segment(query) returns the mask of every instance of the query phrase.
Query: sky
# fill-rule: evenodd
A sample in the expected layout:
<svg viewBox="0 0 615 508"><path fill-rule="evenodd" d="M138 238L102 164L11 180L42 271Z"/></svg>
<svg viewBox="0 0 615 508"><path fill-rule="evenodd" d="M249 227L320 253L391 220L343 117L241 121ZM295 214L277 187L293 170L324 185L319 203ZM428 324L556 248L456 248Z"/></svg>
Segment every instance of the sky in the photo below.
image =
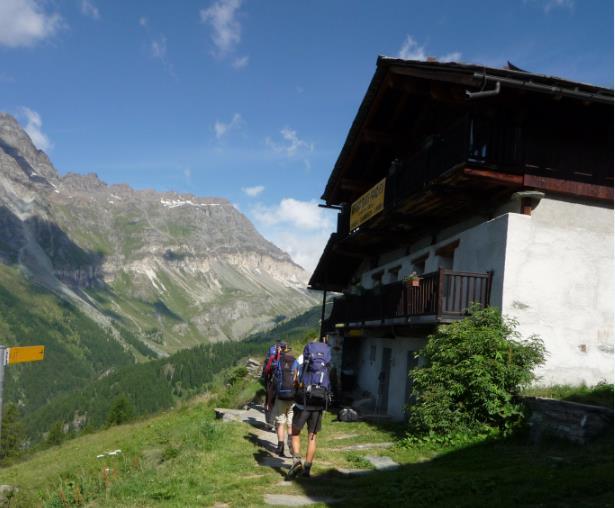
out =
<svg viewBox="0 0 615 508"><path fill-rule="evenodd" d="M288 252L295 261L311 272L336 221L336 212L316 206L371 78L379 55L418 59L434 58L495 66L505 65L507 61L530 71L613 87L613 3L609 0L486 0L482 1L336 0L199 0L165 1L143 0L0 0L0 110L13 114L27 130L36 145L47 152L59 172L97 173L106 183L127 183L133 187L225 197L250 219L264 236Z"/></svg>

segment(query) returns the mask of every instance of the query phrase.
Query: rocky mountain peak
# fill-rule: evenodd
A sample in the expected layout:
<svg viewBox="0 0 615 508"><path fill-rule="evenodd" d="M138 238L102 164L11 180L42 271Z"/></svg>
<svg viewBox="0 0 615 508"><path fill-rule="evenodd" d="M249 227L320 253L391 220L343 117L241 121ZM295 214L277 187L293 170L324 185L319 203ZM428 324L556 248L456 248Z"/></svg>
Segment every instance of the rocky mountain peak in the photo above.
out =
<svg viewBox="0 0 615 508"><path fill-rule="evenodd" d="M80 174L72 172L69 172L61 178L62 184L70 189L85 192L97 192L107 190L108 187L106 183L99 179L98 175L95 173Z"/></svg>
<svg viewBox="0 0 615 508"><path fill-rule="evenodd" d="M52 186L59 180L59 175L44 152L36 148L29 136L14 117L6 113L0 112L0 153L6 154L17 162L18 168L29 181L36 184L42 184L48 186Z"/></svg>
<svg viewBox="0 0 615 508"><path fill-rule="evenodd" d="M136 338L153 351L162 354L203 342L241 338L246 335L269 327L283 317L292 317L317 303L316 298L305 290L308 275L286 253L260 235L249 220L225 198L197 196L188 193L160 192L151 189L135 190L126 184L108 185L94 173L83 174L69 173L61 178L45 154L34 147L31 140L12 116L4 114L0 116L0 263L17 265L35 282L76 303L103 326L126 336L125 345L141 350Z"/></svg>

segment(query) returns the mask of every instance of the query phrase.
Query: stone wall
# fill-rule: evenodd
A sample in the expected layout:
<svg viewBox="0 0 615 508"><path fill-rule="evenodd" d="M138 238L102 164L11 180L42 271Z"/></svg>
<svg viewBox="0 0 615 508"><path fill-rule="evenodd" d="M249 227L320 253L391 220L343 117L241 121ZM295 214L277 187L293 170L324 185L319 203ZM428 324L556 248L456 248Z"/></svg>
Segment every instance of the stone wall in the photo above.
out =
<svg viewBox="0 0 615 508"><path fill-rule="evenodd" d="M536 442L546 435L556 436L577 443L582 444L604 433L613 431L613 410L609 408L558 400L532 397L528 397L523 400L531 412L529 423L531 430L532 440Z"/></svg>

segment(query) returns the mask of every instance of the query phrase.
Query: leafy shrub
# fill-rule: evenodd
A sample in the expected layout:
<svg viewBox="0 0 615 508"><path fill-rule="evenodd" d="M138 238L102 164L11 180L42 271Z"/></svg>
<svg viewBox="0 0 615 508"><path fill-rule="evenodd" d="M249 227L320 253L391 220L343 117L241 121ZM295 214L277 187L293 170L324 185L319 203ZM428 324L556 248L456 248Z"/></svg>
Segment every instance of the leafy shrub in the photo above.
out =
<svg viewBox="0 0 615 508"><path fill-rule="evenodd" d="M65 435L63 430L64 426L63 422L57 420L50 429L47 435L46 441L47 445L53 446L61 444L65 440Z"/></svg>
<svg viewBox="0 0 615 508"><path fill-rule="evenodd" d="M239 366L232 370L226 381L228 384L233 385L247 376L248 372L247 368L243 366Z"/></svg>
<svg viewBox="0 0 615 508"><path fill-rule="evenodd" d="M416 436L446 436L468 433L489 435L494 429L508 434L523 419L523 409L516 397L522 387L528 385L534 378L533 369L544 362L545 349L541 339L534 335L523 341L516 330L517 322L501 316L497 309L472 307L468 317L456 323L439 327L435 334L429 337L426 345L419 353L425 363L411 371L412 395L417 402L408 407L410 431Z"/></svg>
<svg viewBox="0 0 615 508"><path fill-rule="evenodd" d="M23 444L24 438L24 430L23 425L20 419L19 409L17 405L12 403L8 403L4 407L2 414L2 422L0 442L0 460L10 457L18 455Z"/></svg>
<svg viewBox="0 0 615 508"><path fill-rule="evenodd" d="M125 394L119 394L112 402L107 419L107 426L118 425L126 422L132 418L134 414L134 407L128 398Z"/></svg>

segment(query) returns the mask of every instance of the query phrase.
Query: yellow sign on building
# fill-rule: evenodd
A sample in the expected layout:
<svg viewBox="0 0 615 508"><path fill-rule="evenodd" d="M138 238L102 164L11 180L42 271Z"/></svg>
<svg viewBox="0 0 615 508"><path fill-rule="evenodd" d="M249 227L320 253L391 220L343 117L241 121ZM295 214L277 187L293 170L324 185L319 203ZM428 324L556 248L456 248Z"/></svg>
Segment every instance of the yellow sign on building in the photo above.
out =
<svg viewBox="0 0 615 508"><path fill-rule="evenodd" d="M386 178L385 178L380 181L364 194L360 197L351 205L350 220L350 230L353 230L383 210L384 206L384 198Z"/></svg>
<svg viewBox="0 0 615 508"><path fill-rule="evenodd" d="M8 348L8 365L12 364L28 362L40 361L44 359L45 346L26 346L24 347L12 347Z"/></svg>

